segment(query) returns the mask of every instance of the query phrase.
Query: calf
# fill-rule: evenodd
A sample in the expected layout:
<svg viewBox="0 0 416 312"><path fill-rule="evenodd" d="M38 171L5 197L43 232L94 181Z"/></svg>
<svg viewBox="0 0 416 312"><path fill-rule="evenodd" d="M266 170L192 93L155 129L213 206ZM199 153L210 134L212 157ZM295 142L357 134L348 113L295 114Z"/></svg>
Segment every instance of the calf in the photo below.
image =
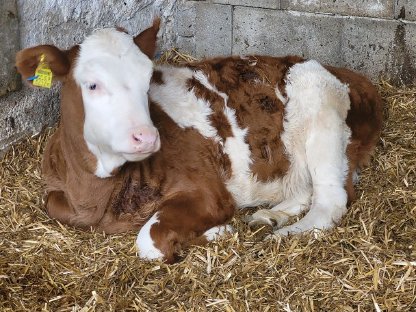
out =
<svg viewBox="0 0 416 312"><path fill-rule="evenodd" d="M96 31L80 45L64 51L52 46L39 46L21 51L17 56L17 68L24 78L33 76L42 53L55 78L63 82L61 94L61 119L56 133L50 138L44 154L43 173L47 191L46 207L50 216L70 225L112 233L138 229L137 243L140 257L174 262L179 251L186 245L202 243L224 232L226 223L233 216L235 207L246 207L266 204L273 208L260 210L253 214L251 222L273 224L278 234L298 233L315 228L322 229L329 228L343 216L349 201L354 199L353 179L358 170L368 163L379 138L382 121L382 102L375 88L365 77L346 69L323 66L316 62L298 57L237 56L216 58L177 66L163 65L153 68L150 59L154 54L159 21L155 20L154 25L134 38L113 28ZM305 210L309 210L305 217L291 225L284 226L289 218Z"/></svg>

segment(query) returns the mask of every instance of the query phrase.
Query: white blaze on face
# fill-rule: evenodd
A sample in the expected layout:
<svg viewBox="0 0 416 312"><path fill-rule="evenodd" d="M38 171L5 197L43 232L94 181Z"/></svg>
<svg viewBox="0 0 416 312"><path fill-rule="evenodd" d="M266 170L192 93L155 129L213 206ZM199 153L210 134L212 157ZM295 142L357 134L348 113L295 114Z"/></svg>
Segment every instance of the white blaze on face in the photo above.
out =
<svg viewBox="0 0 416 312"><path fill-rule="evenodd" d="M97 166L96 175L102 177L110 176L112 171L127 161L140 161L159 149L160 145L158 133L151 120L149 110L147 94L153 69L152 62L135 44L132 37L125 33L112 29L103 29L96 31L81 44L80 52L74 70L74 78L81 88L85 113L84 132L84 137L90 150L97 158Z"/></svg>

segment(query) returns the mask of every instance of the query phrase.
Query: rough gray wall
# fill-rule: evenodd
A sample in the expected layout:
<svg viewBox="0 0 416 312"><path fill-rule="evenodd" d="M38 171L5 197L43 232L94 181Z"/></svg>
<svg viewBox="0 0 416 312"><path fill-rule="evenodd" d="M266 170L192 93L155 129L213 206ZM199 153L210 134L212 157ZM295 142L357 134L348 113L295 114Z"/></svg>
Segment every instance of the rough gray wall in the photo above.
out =
<svg viewBox="0 0 416 312"><path fill-rule="evenodd" d="M273 55L295 54L316 59L324 63L352 68L370 77L375 81L382 77L390 79L394 84L411 84L416 82L416 0L259 0L255 1L243 0L211 0L209 1L188 1L180 7L176 17L178 34L177 41L178 47L200 57L221 54L250 54L255 53Z"/></svg>
<svg viewBox="0 0 416 312"><path fill-rule="evenodd" d="M0 97L11 91L18 89L20 86L20 80L14 67L14 56L19 48L19 33L16 0L2 0L0 3L0 56Z"/></svg>
<svg viewBox="0 0 416 312"><path fill-rule="evenodd" d="M67 48L79 42L95 28L104 27L121 26L127 29L130 33L134 34L150 25L155 14L161 14L164 21L160 34L161 48L171 46L175 36L172 18L177 5L181 1L173 0L110 0L106 1L100 0L17 0L17 7L20 31L20 49L40 44L54 44L61 48ZM58 94L59 86L55 85L51 90L45 89L35 89L24 85L21 91L12 92L5 96L0 97L0 155L8 146L29 133L37 133L46 125L53 125L58 117ZM5 32L2 28L0 32Z"/></svg>

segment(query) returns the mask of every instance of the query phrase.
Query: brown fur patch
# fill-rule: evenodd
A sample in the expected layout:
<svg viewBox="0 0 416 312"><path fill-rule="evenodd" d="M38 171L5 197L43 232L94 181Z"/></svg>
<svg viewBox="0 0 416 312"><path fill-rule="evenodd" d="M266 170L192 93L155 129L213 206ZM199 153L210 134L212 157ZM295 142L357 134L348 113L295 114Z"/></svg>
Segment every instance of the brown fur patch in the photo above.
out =
<svg viewBox="0 0 416 312"><path fill-rule="evenodd" d="M151 78L151 83L154 83L160 85L164 84L163 75L163 73L162 72L158 70L154 70L154 71Z"/></svg>
<svg viewBox="0 0 416 312"><path fill-rule="evenodd" d="M241 80L246 82L250 82L254 83L257 79L260 79L259 75L256 72L252 71L242 71L244 72L240 73L240 78Z"/></svg>
<svg viewBox="0 0 416 312"><path fill-rule="evenodd" d="M294 63L302 61L301 58L294 57L278 58L254 56L243 59L238 57L216 58L198 63L193 63L192 68L203 71L209 78L210 83L216 86L218 90L228 95L228 106L235 110L237 122L240 128L249 128L246 140L252 153L253 162L251 169L258 179L265 182L280 177L286 173L289 167L289 162L284 152L284 146L280 139L283 128L284 106L275 94L274 87L279 84L284 85L284 79L288 70Z"/></svg>
<svg viewBox="0 0 416 312"><path fill-rule="evenodd" d="M279 111L279 108L275 100L267 96L264 96L259 99L259 102L261 109L269 113L275 113Z"/></svg>
<svg viewBox="0 0 416 312"><path fill-rule="evenodd" d="M355 198L355 194L352 179L352 174L356 169L361 169L369 164L371 156L373 155L381 133L383 121L383 102L374 85L365 77L348 69L327 66L325 67L342 82L349 86L350 92L351 109L348 112L346 122L352 132L350 142L347 148L347 154L349 161L349 172L347 177L346 186L348 197L348 202L351 203Z"/></svg>
<svg viewBox="0 0 416 312"><path fill-rule="evenodd" d="M213 126L217 129L219 137L220 136L224 141L227 137L231 137L232 135L231 125L229 123L223 111L217 111L210 116L210 120Z"/></svg>
<svg viewBox="0 0 416 312"><path fill-rule="evenodd" d="M122 182L120 188L117 192L116 196L112 202L112 208L114 212L119 213L138 213L142 210L141 208L149 204L153 204L161 198L160 191L150 186L145 182L141 184L141 178L137 170L127 170L127 173L124 173L126 176Z"/></svg>
<svg viewBox="0 0 416 312"><path fill-rule="evenodd" d="M232 136L232 130L227 118L224 113L224 109L225 107L224 103L224 99L216 93L208 89L203 85L196 79L192 78L187 81L187 87L189 91L193 91L198 98L201 98L210 103L214 113L210 116L210 120L214 128L216 128L220 137L224 140L228 137Z"/></svg>

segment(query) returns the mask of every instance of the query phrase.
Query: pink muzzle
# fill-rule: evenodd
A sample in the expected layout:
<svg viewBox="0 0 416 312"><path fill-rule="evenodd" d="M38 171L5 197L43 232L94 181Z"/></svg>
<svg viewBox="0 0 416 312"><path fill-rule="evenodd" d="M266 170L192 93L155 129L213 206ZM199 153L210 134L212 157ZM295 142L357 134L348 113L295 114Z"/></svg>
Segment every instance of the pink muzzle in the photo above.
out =
<svg viewBox="0 0 416 312"><path fill-rule="evenodd" d="M145 153L143 154L155 152L160 148L160 142L158 130L152 126L142 126L133 130L131 136L131 143L136 151L139 153Z"/></svg>

